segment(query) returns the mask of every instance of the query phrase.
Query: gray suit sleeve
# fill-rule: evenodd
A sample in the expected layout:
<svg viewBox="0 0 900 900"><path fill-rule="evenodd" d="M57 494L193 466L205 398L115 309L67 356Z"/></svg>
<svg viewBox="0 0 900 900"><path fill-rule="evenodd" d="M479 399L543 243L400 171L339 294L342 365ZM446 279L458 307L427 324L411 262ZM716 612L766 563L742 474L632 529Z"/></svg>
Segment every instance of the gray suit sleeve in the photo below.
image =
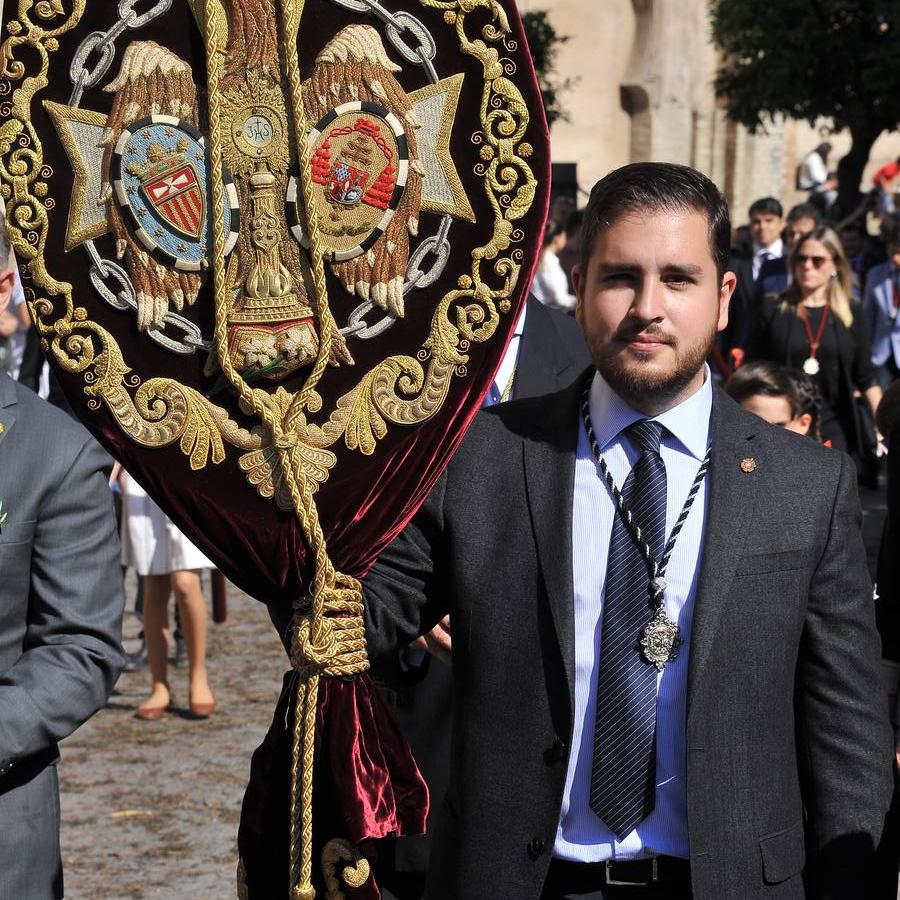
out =
<svg viewBox="0 0 900 900"><path fill-rule="evenodd" d="M124 600L118 536L105 469L109 458L92 439L86 439L69 468L45 498L39 511L32 549L31 578L27 628L22 656L0 679L0 774L18 761L47 748L68 735L105 704L122 666L121 627Z"/></svg>
<svg viewBox="0 0 900 900"><path fill-rule="evenodd" d="M447 476L445 472L413 520L382 554L363 582L366 605L366 633L369 658L382 676L389 679L396 675L397 652L417 636L430 630L449 610L448 558L449 550L444 529L443 509Z"/></svg>
<svg viewBox="0 0 900 900"><path fill-rule="evenodd" d="M844 454L826 547L811 581L804 634L797 665L797 711L799 751L807 812L809 897L850 899L865 895L861 886L869 874L892 793L892 741L886 702L879 675L880 650L874 620L874 600L860 528L861 512L857 495L855 466Z"/></svg>

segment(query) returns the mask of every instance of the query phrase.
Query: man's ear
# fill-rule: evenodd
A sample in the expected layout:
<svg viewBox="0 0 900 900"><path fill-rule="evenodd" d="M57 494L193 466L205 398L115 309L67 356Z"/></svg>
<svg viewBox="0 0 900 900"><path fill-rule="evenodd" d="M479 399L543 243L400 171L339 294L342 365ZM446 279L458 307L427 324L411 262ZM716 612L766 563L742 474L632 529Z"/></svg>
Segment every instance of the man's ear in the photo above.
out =
<svg viewBox="0 0 900 900"><path fill-rule="evenodd" d="M581 264L576 264L572 270L572 279L576 297L575 317L578 322L583 325L583 298L585 283L585 279Z"/></svg>
<svg viewBox="0 0 900 900"><path fill-rule="evenodd" d="M4 311L8 306L12 293L15 281L15 275L12 269L6 268L0 271L0 312Z"/></svg>
<svg viewBox="0 0 900 900"><path fill-rule="evenodd" d="M721 331L727 326L729 318L729 304L737 283L737 277L735 273L727 270L722 277L720 288L719 301L719 316L717 326L717 331Z"/></svg>

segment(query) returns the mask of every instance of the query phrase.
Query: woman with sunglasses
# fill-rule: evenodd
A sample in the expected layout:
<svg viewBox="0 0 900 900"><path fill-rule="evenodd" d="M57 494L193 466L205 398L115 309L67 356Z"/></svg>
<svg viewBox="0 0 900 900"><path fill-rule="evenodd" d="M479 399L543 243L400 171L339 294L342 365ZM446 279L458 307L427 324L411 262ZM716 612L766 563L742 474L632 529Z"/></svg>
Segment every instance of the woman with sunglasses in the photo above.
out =
<svg viewBox="0 0 900 900"><path fill-rule="evenodd" d="M771 360L803 371L813 379L824 400L820 427L823 439L835 447L855 454L862 463L868 462L875 450L873 418L882 394L871 360L869 340L864 317L857 301L852 299L853 277L840 240L832 229L822 226L807 234L794 248L788 261L793 280L781 295L768 295L763 302L757 332L749 353L750 358ZM865 397L868 408L861 408L860 397Z"/></svg>

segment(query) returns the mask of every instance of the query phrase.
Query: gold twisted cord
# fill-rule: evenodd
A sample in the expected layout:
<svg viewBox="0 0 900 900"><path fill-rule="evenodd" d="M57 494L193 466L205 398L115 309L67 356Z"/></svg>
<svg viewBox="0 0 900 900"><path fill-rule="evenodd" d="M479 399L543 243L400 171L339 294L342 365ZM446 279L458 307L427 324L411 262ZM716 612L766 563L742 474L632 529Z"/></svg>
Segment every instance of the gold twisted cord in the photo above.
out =
<svg viewBox="0 0 900 900"><path fill-rule="evenodd" d="M320 673L355 675L368 669L363 628L361 587L356 579L336 573L327 553L325 540L310 485L301 477L297 430L304 408L313 401L315 389L328 363L335 325L328 306L320 234L311 207L312 185L308 162L307 126L303 109L296 36L305 0L282 0L282 35L299 156L301 189L311 249L314 304L320 327L320 345L317 359L303 389L295 397L283 421L279 419L265 392L251 389L233 365L228 350L227 289L224 222L218 211L224 207L221 92L220 88L225 50L222 40L223 10L218 0L209 0L204 4L210 124L210 158L213 219L213 275L215 302L214 340L224 375L237 391L243 404L259 416L271 435L299 523L308 547L315 555L315 572L310 602L295 609L292 664L299 674L292 741L290 864L290 900L315 900L315 890L312 884L312 801L316 714Z"/></svg>

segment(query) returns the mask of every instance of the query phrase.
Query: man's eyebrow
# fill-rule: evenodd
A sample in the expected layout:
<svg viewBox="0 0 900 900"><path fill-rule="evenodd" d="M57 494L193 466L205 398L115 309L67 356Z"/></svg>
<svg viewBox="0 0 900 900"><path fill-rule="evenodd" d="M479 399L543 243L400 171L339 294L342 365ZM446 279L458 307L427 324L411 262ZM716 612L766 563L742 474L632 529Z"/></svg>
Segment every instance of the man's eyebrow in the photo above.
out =
<svg viewBox="0 0 900 900"><path fill-rule="evenodd" d="M643 272L642 267L636 264L624 262L619 263L611 262L602 262L598 264L598 269L601 274L607 274L611 273L622 274L637 274Z"/></svg>
<svg viewBox="0 0 900 900"><path fill-rule="evenodd" d="M663 273L696 277L702 275L703 269L700 265L686 263L684 264L668 264L663 267Z"/></svg>
<svg viewBox="0 0 900 900"><path fill-rule="evenodd" d="M611 262L600 262L597 267L599 274L641 274L643 270L642 266L632 263L623 262L619 263ZM697 277L703 274L703 268L698 265L687 263L680 264L676 263L671 263L663 266L663 274Z"/></svg>

